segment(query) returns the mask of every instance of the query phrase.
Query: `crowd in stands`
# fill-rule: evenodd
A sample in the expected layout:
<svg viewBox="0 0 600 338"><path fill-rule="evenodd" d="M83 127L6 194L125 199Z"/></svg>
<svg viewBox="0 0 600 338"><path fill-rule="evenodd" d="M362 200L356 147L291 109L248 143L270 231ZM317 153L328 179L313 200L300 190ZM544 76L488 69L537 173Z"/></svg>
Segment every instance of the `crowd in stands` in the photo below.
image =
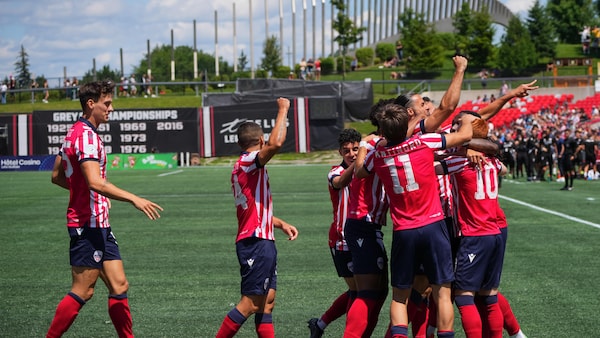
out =
<svg viewBox="0 0 600 338"><path fill-rule="evenodd" d="M490 121L490 137L500 144L504 161L509 169L509 177L515 178L524 177L529 181L548 181L555 180L562 181L561 162L560 154L568 137L572 137L580 145L574 161L577 178L592 180L600 179L600 93L575 101L573 93L560 95L536 95L514 99L495 116ZM456 109L454 115L463 110L478 111L494 100L485 96L464 103ZM551 158L548 166L540 164L543 153L549 153Z"/></svg>

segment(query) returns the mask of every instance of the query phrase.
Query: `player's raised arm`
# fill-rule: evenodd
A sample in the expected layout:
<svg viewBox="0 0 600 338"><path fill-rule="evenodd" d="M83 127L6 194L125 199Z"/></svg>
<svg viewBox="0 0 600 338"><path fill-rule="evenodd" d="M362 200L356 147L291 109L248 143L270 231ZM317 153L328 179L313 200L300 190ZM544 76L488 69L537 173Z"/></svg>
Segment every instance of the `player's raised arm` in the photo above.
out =
<svg viewBox="0 0 600 338"><path fill-rule="evenodd" d="M290 105L290 100L281 97L277 99L278 111L275 124L271 132L269 139L260 150L258 155L258 159L261 165L265 165L280 149L283 145L285 141L287 133L287 117Z"/></svg>
<svg viewBox="0 0 600 338"><path fill-rule="evenodd" d="M467 58L458 55L453 57L453 61L455 66L455 71L451 80L451 82L447 90L440 101L440 105L435 109L431 115L426 118L425 122L426 132L434 132L454 111L459 103L461 92L461 88L463 81L465 72L467 68L468 62Z"/></svg>

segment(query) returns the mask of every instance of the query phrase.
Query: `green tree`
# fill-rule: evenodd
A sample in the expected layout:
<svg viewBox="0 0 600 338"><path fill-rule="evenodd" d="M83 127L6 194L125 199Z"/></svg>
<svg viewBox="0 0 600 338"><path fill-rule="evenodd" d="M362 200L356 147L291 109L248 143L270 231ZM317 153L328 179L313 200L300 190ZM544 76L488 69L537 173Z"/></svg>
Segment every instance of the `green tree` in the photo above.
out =
<svg viewBox="0 0 600 338"><path fill-rule="evenodd" d="M443 67L443 54L444 50L438 39L438 36L432 24L427 24L423 13L417 13L412 9L409 8L400 15L398 25L404 48L404 54L406 58L407 71L414 72L424 72Z"/></svg>
<svg viewBox="0 0 600 338"><path fill-rule="evenodd" d="M397 55L395 47L395 44L391 43L378 43L376 46L375 54L379 59L383 61L387 61L391 59L395 56Z"/></svg>
<svg viewBox="0 0 600 338"><path fill-rule="evenodd" d="M349 45L354 44L362 40L362 33L367 29L363 27L356 27L354 23L346 14L346 8L345 1L341 0L332 0L331 3L337 10L337 14L336 19L333 20L332 27L338 34L333 40L337 42L341 49L342 60L346 59L347 50ZM342 68L343 80L345 80L345 73L346 63L342 61Z"/></svg>
<svg viewBox="0 0 600 338"><path fill-rule="evenodd" d="M170 81L171 77L171 45L162 45L154 48L151 52L151 67L153 81L163 82ZM193 48L186 46L177 46L174 51L175 65L175 76L177 80L192 80L194 76L193 69ZM199 72L205 72L209 74L214 74L208 78L213 78L216 71L215 66L215 59L213 55L207 54L200 50L197 55L198 68ZM140 61L139 66L134 67L134 73L139 74L146 73L148 68L147 57L145 57ZM232 70L226 62L219 60L219 66L220 74L231 74Z"/></svg>
<svg viewBox="0 0 600 338"><path fill-rule="evenodd" d="M116 83L120 83L120 71L116 69L111 70L109 65L104 65L102 68L96 71L96 78L94 78L93 70L90 70L85 73L82 79L82 83L90 82L96 80L104 80L108 79L112 80Z"/></svg>
<svg viewBox="0 0 600 338"><path fill-rule="evenodd" d="M547 14L546 8L541 6L539 0L536 0L534 4L528 12L528 17L526 21L526 26L539 57L551 59L555 57L557 44L555 37L556 36L554 27L550 18Z"/></svg>
<svg viewBox="0 0 600 338"><path fill-rule="evenodd" d="M595 14L594 7L592 4L592 0L571 0L567 1L563 0L548 0L546 7L556 30L558 40L564 43L569 43L573 44L582 42L580 33L582 30L584 25L591 25L593 19Z"/></svg>
<svg viewBox="0 0 600 338"><path fill-rule="evenodd" d="M469 57L469 62L476 67L487 67L492 61L494 53L493 39L495 31L492 25L492 19L486 6L482 7L481 11L472 11L468 2L464 2L458 12L454 15L453 20L456 44L455 51Z"/></svg>
<svg viewBox="0 0 600 338"><path fill-rule="evenodd" d="M16 62L14 63L15 67L16 79L16 84L18 88L28 88L30 85L32 80L32 76L29 70L29 57L23 45L22 45Z"/></svg>
<svg viewBox="0 0 600 338"><path fill-rule="evenodd" d="M243 50L242 50L239 57L238 58L237 63L238 61L238 71L240 72L244 72L244 71L247 67L249 61L248 60L246 55L245 55Z"/></svg>
<svg viewBox="0 0 600 338"><path fill-rule="evenodd" d="M372 48L366 47L362 47L364 48L359 48L355 51L355 55L360 64L361 64L365 66L370 66L373 64L374 56L374 52Z"/></svg>
<svg viewBox="0 0 600 338"><path fill-rule="evenodd" d="M534 44L526 28L518 17L513 17L509 22L505 35L501 38L501 45L498 52L498 65L504 76L525 76L532 71L533 67L537 65L538 57Z"/></svg>
<svg viewBox="0 0 600 338"><path fill-rule="evenodd" d="M481 10L473 13L473 28L472 35L470 36L468 48L469 62L478 67L488 67L493 60L494 51L493 38L495 34L495 30L492 25L492 19L486 6L483 6Z"/></svg>
<svg viewBox="0 0 600 338"><path fill-rule="evenodd" d="M470 38L473 33L473 27L472 12L468 2L464 2L461 6L460 10L456 12L452 19L453 19L453 24L455 36L455 45L454 47L456 52L464 55L468 55L467 52L470 42Z"/></svg>
<svg viewBox="0 0 600 338"><path fill-rule="evenodd" d="M280 46L277 37L273 35L267 39L263 45L263 54L264 56L261 60L260 68L270 73L274 77L277 72L282 64L282 60L280 52Z"/></svg>

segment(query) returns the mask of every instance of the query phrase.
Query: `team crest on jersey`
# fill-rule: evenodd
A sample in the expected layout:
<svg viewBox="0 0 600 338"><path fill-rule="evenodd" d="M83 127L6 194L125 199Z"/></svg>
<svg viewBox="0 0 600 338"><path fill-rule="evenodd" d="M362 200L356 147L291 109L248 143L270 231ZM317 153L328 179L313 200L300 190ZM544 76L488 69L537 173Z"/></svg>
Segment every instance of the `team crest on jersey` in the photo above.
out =
<svg viewBox="0 0 600 338"><path fill-rule="evenodd" d="M85 146L85 154L93 154L95 152L96 148L93 144L89 144Z"/></svg>
<svg viewBox="0 0 600 338"><path fill-rule="evenodd" d="M251 267L253 266L254 260L255 259L251 258L247 260L248 265Z"/></svg>
<svg viewBox="0 0 600 338"><path fill-rule="evenodd" d="M99 250L95 250L93 254L93 258L95 262L99 262L101 261L103 256L103 252Z"/></svg>

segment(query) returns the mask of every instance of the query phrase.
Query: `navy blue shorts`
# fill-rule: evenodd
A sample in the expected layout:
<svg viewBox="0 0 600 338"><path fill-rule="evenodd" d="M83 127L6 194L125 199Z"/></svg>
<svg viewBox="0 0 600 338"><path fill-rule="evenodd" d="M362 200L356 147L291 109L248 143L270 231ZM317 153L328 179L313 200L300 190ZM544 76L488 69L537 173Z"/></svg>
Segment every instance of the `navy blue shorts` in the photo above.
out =
<svg viewBox="0 0 600 338"><path fill-rule="evenodd" d="M69 227L68 230L70 238L70 266L98 268L99 269L103 267L103 262L110 260L121 260L121 258L117 242L110 228L90 228L86 227L74 228Z"/></svg>
<svg viewBox="0 0 600 338"><path fill-rule="evenodd" d="M274 241L256 238L247 238L236 243L236 252L240 266L241 284L241 295L267 295L269 289L276 289L277 275L277 252Z"/></svg>
<svg viewBox="0 0 600 338"><path fill-rule="evenodd" d="M339 277L354 277L353 271L353 267L352 256L350 251L339 251L334 248L330 248L331 253L337 273Z"/></svg>
<svg viewBox="0 0 600 338"><path fill-rule="evenodd" d="M429 280L431 284L438 285L452 282L454 278L452 254L448 232L445 222L442 220L422 227L413 229L396 231L393 232L391 259L391 286L401 289L410 288L413 282L415 274L420 273L425 274Z"/></svg>
<svg viewBox="0 0 600 338"><path fill-rule="evenodd" d="M353 269L354 274L387 274L387 268L388 260L383 239L383 233L380 225L362 220L354 219L347 219L344 231L345 238L352 255Z"/></svg>
<svg viewBox="0 0 600 338"><path fill-rule="evenodd" d="M462 237L457 255L455 289L476 292L482 290L491 290L499 287L502 270L504 255L504 241L501 234L495 235Z"/></svg>
<svg viewBox="0 0 600 338"><path fill-rule="evenodd" d="M505 228L500 228L501 233L503 241L504 249L505 250L506 248L508 236L508 227L503 227Z"/></svg>

